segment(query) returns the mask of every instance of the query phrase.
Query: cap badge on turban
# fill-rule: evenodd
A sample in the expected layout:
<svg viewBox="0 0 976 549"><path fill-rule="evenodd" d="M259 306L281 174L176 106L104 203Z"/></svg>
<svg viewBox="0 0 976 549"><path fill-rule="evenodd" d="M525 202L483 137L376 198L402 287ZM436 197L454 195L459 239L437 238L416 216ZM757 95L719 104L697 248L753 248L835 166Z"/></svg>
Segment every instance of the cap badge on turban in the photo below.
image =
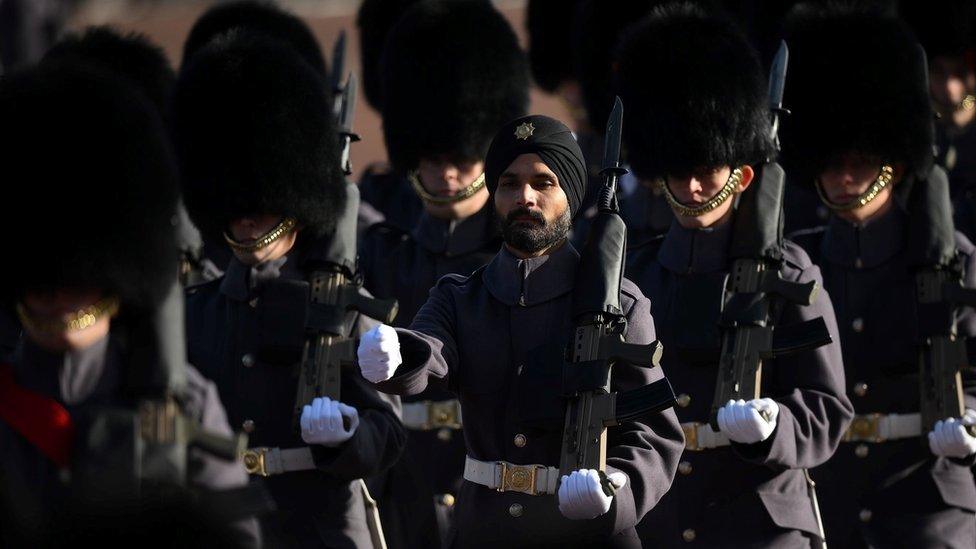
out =
<svg viewBox="0 0 976 549"><path fill-rule="evenodd" d="M535 130L535 126L530 122L525 123L521 124L515 129L515 138L522 140L526 140L533 135Z"/></svg>

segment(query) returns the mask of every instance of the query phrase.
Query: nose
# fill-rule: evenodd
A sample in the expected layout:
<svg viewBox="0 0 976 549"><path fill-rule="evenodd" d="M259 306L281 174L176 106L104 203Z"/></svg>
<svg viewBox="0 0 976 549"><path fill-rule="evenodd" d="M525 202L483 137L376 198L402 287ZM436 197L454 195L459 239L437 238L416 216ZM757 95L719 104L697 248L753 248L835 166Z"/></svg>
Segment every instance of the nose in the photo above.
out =
<svg viewBox="0 0 976 549"><path fill-rule="evenodd" d="M700 181L694 176L690 176L686 177L677 177L673 178L673 189L682 194L687 193L687 197L689 198L702 191L702 186Z"/></svg>
<svg viewBox="0 0 976 549"><path fill-rule="evenodd" d="M535 191L531 185L525 184L520 187L516 199L516 204L521 207L525 208L529 208L537 205L537 196Z"/></svg>
<svg viewBox="0 0 976 549"><path fill-rule="evenodd" d="M451 189L459 185L459 179L460 171L456 165L449 163L441 163L436 166L433 175L440 181L446 184L447 187Z"/></svg>

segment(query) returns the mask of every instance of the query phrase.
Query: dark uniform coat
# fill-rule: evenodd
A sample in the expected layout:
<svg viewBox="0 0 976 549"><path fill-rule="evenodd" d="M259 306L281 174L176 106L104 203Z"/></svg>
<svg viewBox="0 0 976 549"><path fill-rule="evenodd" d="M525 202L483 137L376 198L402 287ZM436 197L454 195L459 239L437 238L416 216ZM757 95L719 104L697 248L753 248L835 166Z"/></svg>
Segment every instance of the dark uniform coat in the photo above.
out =
<svg viewBox="0 0 976 549"><path fill-rule="evenodd" d="M762 396L774 399L779 406L778 425L768 440L755 444L740 444L695 452L685 451L672 489L638 527L645 545L668 547L695 545L703 547L806 547L819 530L803 469L824 463L835 450L852 416L852 406L845 395L843 369L830 297L821 291L813 305L804 307L785 305L776 323L789 324L822 316L836 342L809 352L763 362ZM663 366L679 398L678 417L682 422L707 423L714 394L721 343L718 325L723 284L730 267L727 255L732 223L701 230L684 229L674 221L666 236L631 252L628 258L628 275L652 300L659 337L664 346ZM822 281L819 270L799 247L785 243L783 278L799 282Z"/></svg>
<svg viewBox="0 0 976 549"><path fill-rule="evenodd" d="M490 203L470 217L459 221L437 219L425 212L421 214L417 227L408 232L386 222L370 227L362 243L361 266L365 278L364 287L376 297L398 299L399 311L393 326L408 327L416 313L427 299L430 291L441 277L450 274L468 275L491 260L502 244L493 208ZM389 486L391 492L398 517L389 517L390 509L384 510L384 528L389 532L393 521L399 521L406 546L430 546L439 542L431 504L436 496L443 494L457 495L464 465L465 447L460 432L447 428L430 430L410 430L404 455L396 468L405 470L390 474L395 477ZM443 389L431 387L419 395L404 398L404 402L443 401L454 399L454 395ZM393 541L391 547L399 546Z"/></svg>
<svg viewBox="0 0 976 549"><path fill-rule="evenodd" d="M826 229L796 235L797 242L809 251L823 269L825 286L834 297L847 375L847 390L858 414L918 413L919 398L914 278L905 263L908 215L896 204L880 218L859 227L833 216ZM972 458L964 461L934 457L923 432L921 440L913 438L877 443L843 442L832 460L813 473L819 484L828 536L836 546L862 546L861 538L875 546L934 547L973 547L976 543L976 488L971 470ZM967 286L976 286L976 269L973 244L957 232L956 244L964 259ZM958 334L969 339L976 335L976 317L971 309L964 309L957 323ZM976 379L964 373L966 407L976 409Z"/></svg>
<svg viewBox="0 0 976 549"><path fill-rule="evenodd" d="M20 387L51 398L63 406L72 418L75 441L85 441L95 413L105 407L124 406L127 401L122 395L123 371L122 351L116 340L108 336L85 350L66 353L51 353L40 348L26 338L14 355L12 362L14 381ZM71 491L70 475L64 476L56 465L27 440L5 423L0 420L0 460L3 464L2 504L14 506L12 510L29 527L40 527L43 535L52 534L59 514L68 508L67 497ZM229 437L232 433L215 386L192 367L187 367L185 392L179 397L186 415L200 423L205 430ZM188 450L187 481L189 485L217 491L239 488L247 485L247 476L239 460L224 460L195 448ZM234 530L239 542L249 546L260 546L259 526L254 518L237 523ZM79 454L86 449L80 444L75 444L72 450L72 463L85 459ZM12 534L8 527L0 535L0 540Z"/></svg>
<svg viewBox="0 0 976 549"><path fill-rule="evenodd" d="M291 448L306 446L292 421L304 332L303 319L305 303L285 301L274 289L288 280L304 280L297 249L280 260L249 268L233 258L224 277L187 289L187 339L190 358L208 377L214 380L227 407L230 422L250 433L250 446ZM392 466L401 453L405 437L395 409L363 379L356 368L346 368L341 376L341 401L359 410L360 424L354 435L339 447L311 446L318 470L287 473L263 479L279 510L265 517L261 524L270 547L371 547L362 493L353 480L373 476ZM363 318L357 319L356 335L366 329Z"/></svg>
<svg viewBox="0 0 976 549"><path fill-rule="evenodd" d="M423 211L423 205L420 198L413 189L408 179L390 172L386 172L370 167L359 182L359 188L362 202L371 206L373 210L380 213L385 221L405 231L410 231L415 226Z"/></svg>
<svg viewBox="0 0 976 549"><path fill-rule="evenodd" d="M547 256L520 261L504 247L485 268L468 277L450 275L440 280L408 329L398 329L404 362L393 378L378 385L382 390L405 395L419 394L431 384L447 388L459 396L465 425L464 433L468 455L478 460L558 466L562 429L527 431L520 419L520 407L529 397L518 395L519 378L534 364L528 360L531 351L570 335L570 300L579 254L568 243ZM671 409L609 429L607 470L625 472L629 482L615 494L610 512L590 521L570 521L559 514L557 496L532 496L515 492L500 492L466 481L462 484L456 507L457 547L488 546L492 547L534 544L586 545L636 545L634 525L669 489L684 439ZM647 344L655 339L649 301L628 280L623 281L620 301L629 323L627 342ZM644 369L619 365L612 376L615 391L643 386L664 376L660 368Z"/></svg>

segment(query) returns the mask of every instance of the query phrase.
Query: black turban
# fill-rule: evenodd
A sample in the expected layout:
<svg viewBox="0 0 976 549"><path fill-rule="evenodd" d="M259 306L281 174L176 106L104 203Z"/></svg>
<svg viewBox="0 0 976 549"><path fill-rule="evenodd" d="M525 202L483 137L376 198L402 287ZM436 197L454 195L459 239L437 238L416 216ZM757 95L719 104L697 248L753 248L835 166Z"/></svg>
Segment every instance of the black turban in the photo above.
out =
<svg viewBox="0 0 976 549"><path fill-rule="evenodd" d="M543 115L533 115L516 119L506 124L497 132L490 145L485 162L486 183L490 193L494 193L500 176L519 155L530 153L537 154L545 165L556 174L560 186L567 196L571 215L575 217L585 193L587 179L584 158L580 148L570 129L559 121Z"/></svg>

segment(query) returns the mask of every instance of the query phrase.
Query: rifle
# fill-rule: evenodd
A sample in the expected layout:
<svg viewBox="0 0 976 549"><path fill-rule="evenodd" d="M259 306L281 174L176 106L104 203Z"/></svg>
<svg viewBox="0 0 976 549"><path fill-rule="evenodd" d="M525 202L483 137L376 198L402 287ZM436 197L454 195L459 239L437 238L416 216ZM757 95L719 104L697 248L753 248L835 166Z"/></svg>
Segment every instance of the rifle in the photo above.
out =
<svg viewBox="0 0 976 549"><path fill-rule="evenodd" d="M787 326L773 326L772 321L784 301L800 305L813 304L817 289L816 282L798 283L782 279L783 249L783 200L785 185L785 174L774 158L769 158L762 168L761 174L752 187L740 195L735 216L730 251L732 267L724 285L720 326L722 330L722 349L710 419L711 427L718 432L717 411L730 400L760 398L762 365L765 360L816 348L831 342L824 319L818 318ZM772 119L771 136L777 152L779 148L778 131L780 116L788 113L782 105L788 56L787 45L782 42L771 69L769 89L770 106Z"/></svg>
<svg viewBox="0 0 976 549"><path fill-rule="evenodd" d="M909 266L915 270L915 291L919 345L918 363L919 369L921 434L925 434L940 420L951 417L960 418L965 411L960 371L969 367L965 339L957 336L956 314L960 306L976 307L976 289L963 287L964 269L963 258L957 253L948 178L944 170L935 166L926 178L915 181L910 192L909 209L910 229L908 247ZM919 45L919 54L923 63L922 80L928 90L925 50ZM969 435L976 436L976 426L968 426ZM927 445L924 435L921 440Z"/></svg>
<svg viewBox="0 0 976 549"><path fill-rule="evenodd" d="M392 323L398 308L396 300L380 300L360 294L363 282L358 270L357 253L357 220L360 200L358 188L353 183L345 181L346 203L323 258L315 260L308 279L309 289L304 342L297 390L293 413L293 425L299 430L303 407L317 397L326 396L335 400L340 399L340 380L342 367L356 364L357 340L349 337L354 319L348 313L354 311L388 324ZM356 87L356 78L350 74L341 94L342 102L338 109L341 115L340 136L343 141L341 156L346 176L349 172L349 149L351 142L360 140L352 131ZM343 33L337 42L336 52L343 52L345 42Z"/></svg>
<svg viewBox="0 0 976 549"><path fill-rule="evenodd" d="M339 125L340 153L340 165L345 175L351 175L352 171L350 159L351 143L359 141L361 137L352 131L358 85L355 74L350 73L344 85L342 81L342 76L345 69L346 38L345 31L341 31L333 49L331 79L333 95L333 114Z"/></svg>
<svg viewBox="0 0 976 549"><path fill-rule="evenodd" d="M616 198L617 179L627 171L620 166L619 159L623 106L617 97L607 127L602 175L604 182L598 202L599 209L583 246L572 298L573 337L563 368L563 395L569 399L566 410L560 462L560 475L567 475L578 468L599 470L604 490L610 496L615 489L605 475L606 461L607 427L674 406L675 396L666 378L643 387L620 393L610 393L610 369L620 361L649 368L658 366L663 347L658 341L645 345L625 343L627 320L620 308L620 285L623 277L626 245L626 227L620 216Z"/></svg>

